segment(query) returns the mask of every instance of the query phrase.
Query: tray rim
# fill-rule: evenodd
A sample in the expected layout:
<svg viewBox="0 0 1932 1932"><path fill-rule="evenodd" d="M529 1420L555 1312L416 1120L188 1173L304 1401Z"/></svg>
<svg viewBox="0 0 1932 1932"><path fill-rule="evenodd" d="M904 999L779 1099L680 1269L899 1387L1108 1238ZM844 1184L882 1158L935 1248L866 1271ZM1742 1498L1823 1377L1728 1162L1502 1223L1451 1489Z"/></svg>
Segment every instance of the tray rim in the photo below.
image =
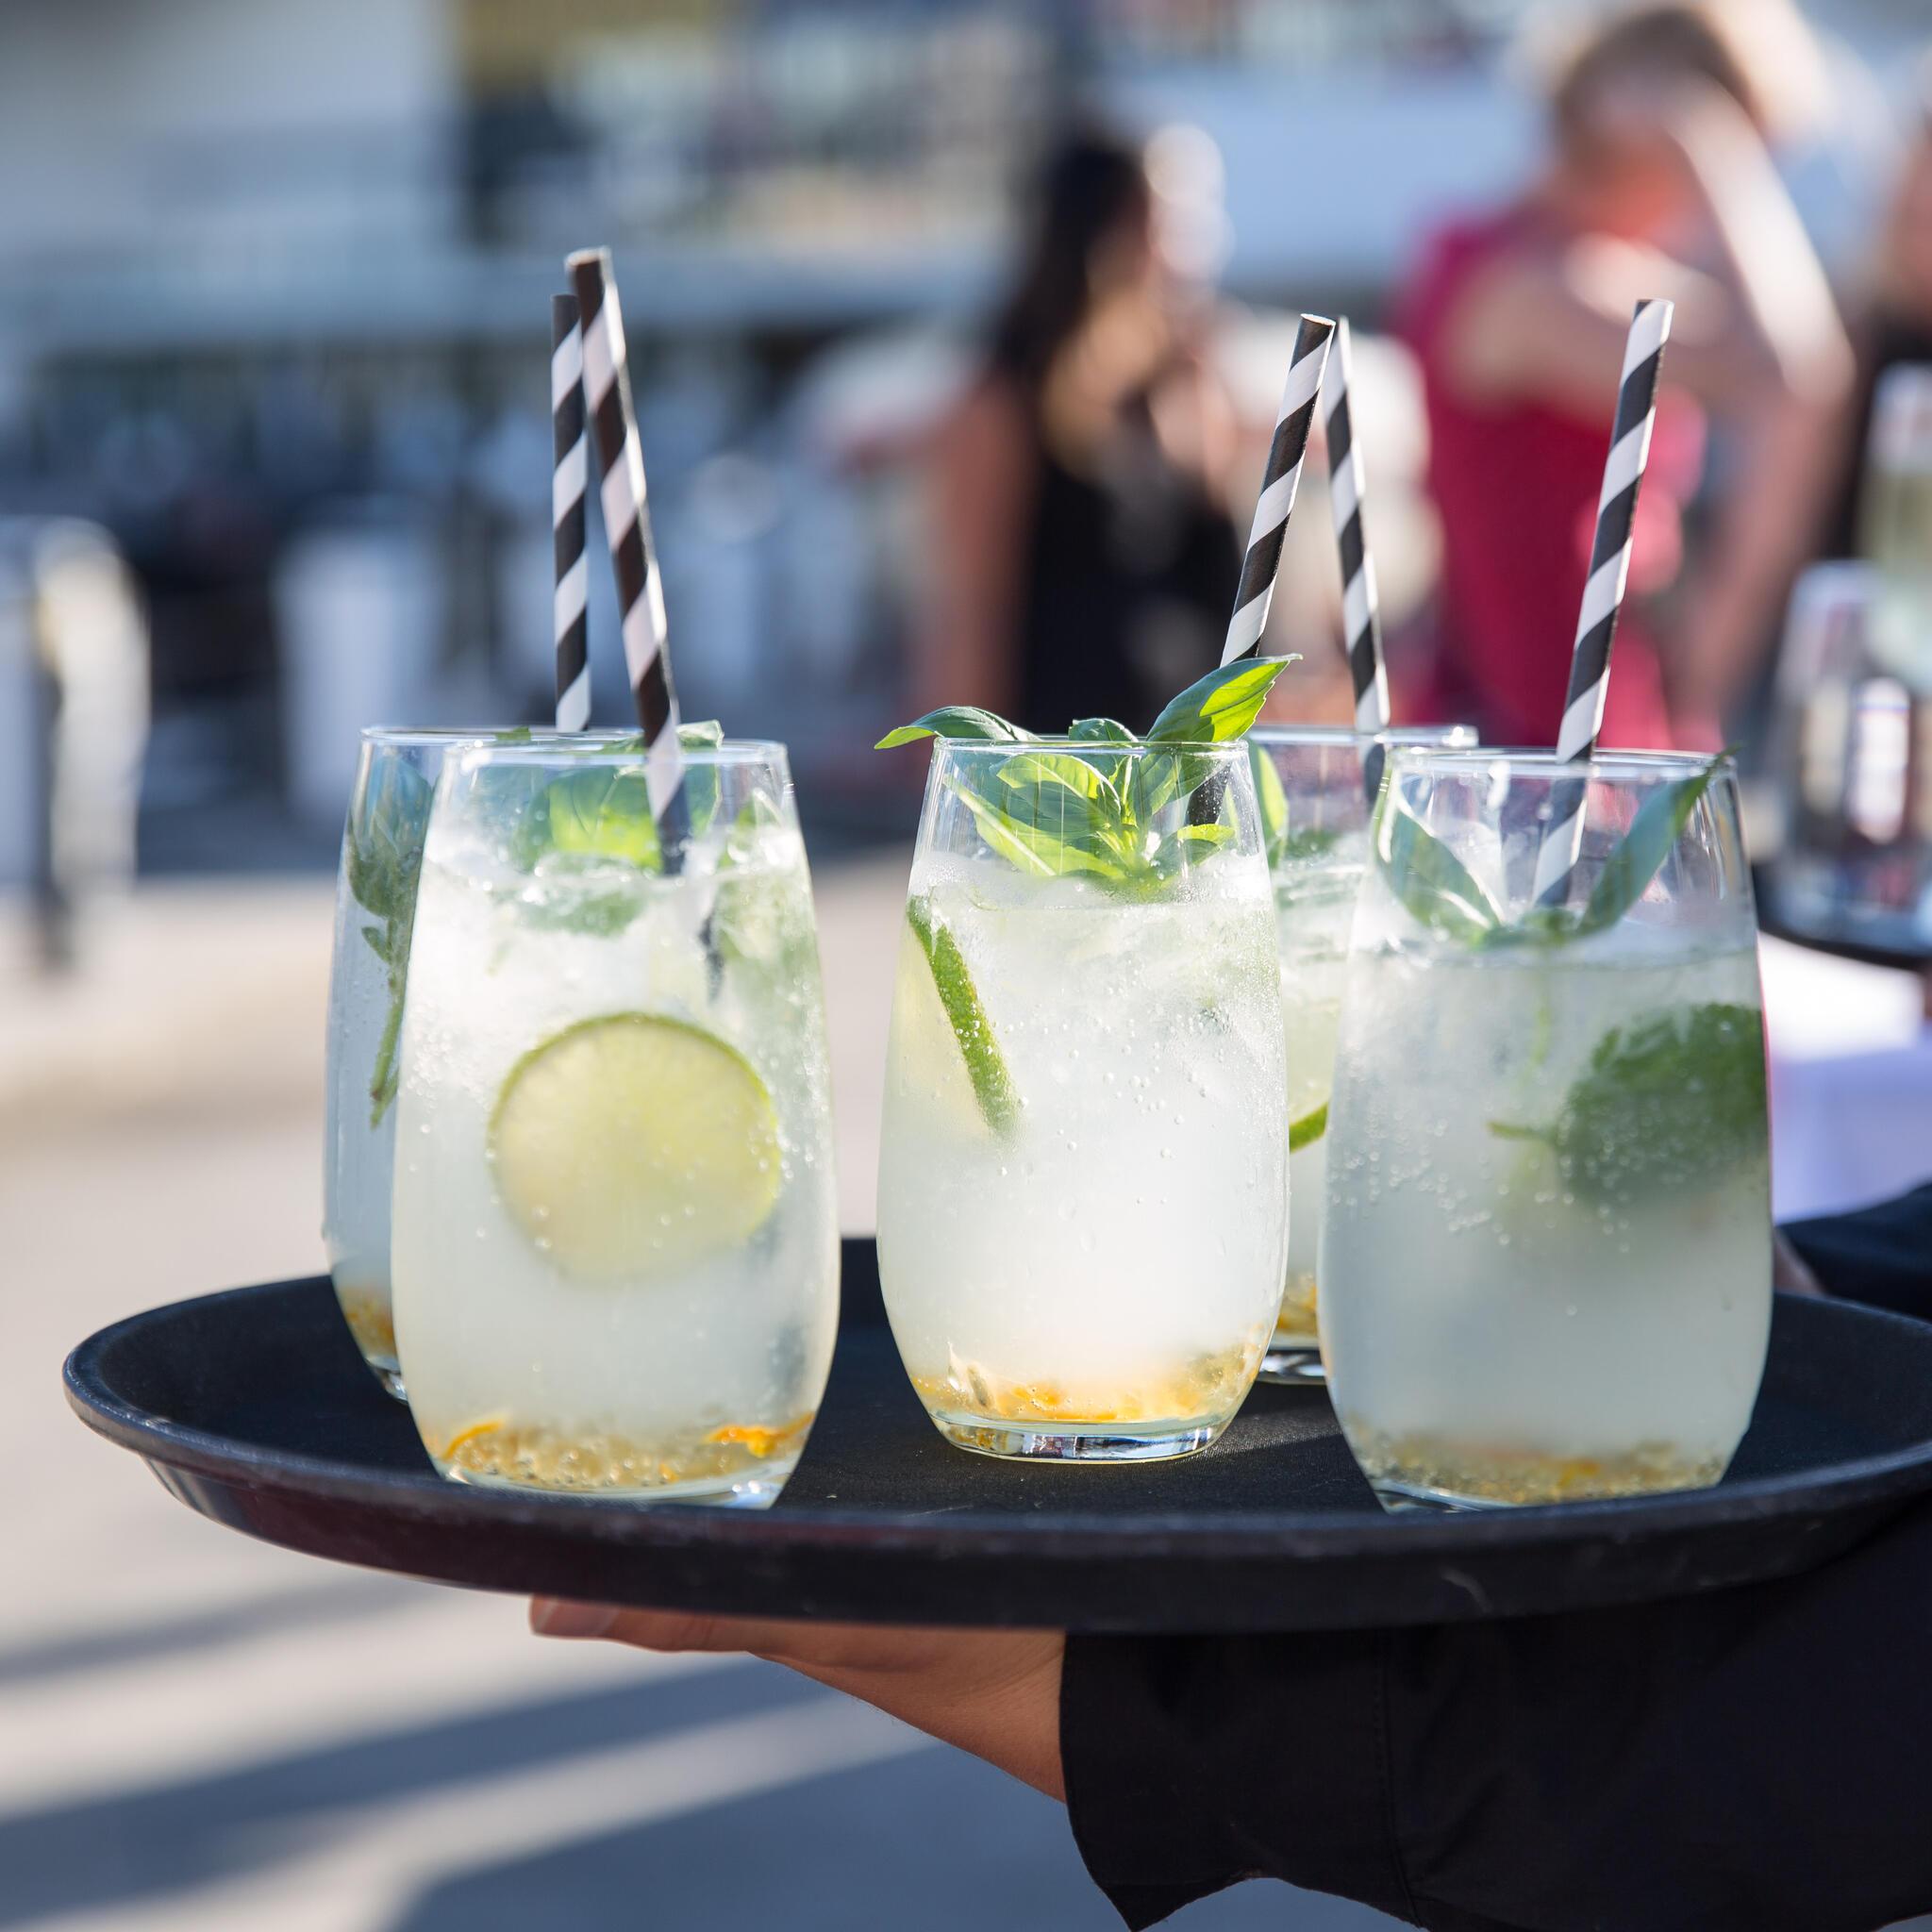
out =
<svg viewBox="0 0 1932 1932"><path fill-rule="evenodd" d="M1782 1477L1748 1478L1707 1490L1481 1511L1390 1514L1379 1509L1163 1511L1136 1513L958 1509L930 1513L829 1507L745 1511L547 1495L521 1496L442 1482L432 1474L369 1470L294 1451L261 1454L213 1432L173 1422L124 1401L107 1386L101 1363L111 1348L185 1310L327 1284L327 1277L304 1275L187 1297L130 1315L94 1332L72 1350L62 1367L69 1407L94 1433L155 1464L230 1487L368 1505L446 1520L453 1508L483 1524L569 1533L628 1547L759 1547L830 1552L862 1540L869 1551L912 1554L943 1539L947 1557L1026 1556L1047 1565L1121 1554L1125 1541L1152 1554L1178 1544L1201 1556L1412 1558L1674 1535L1857 1509L1932 1491L1932 1437L1907 1447L1826 1465L1800 1490ZM1923 1328L1914 1318L1857 1304L1825 1300L1843 1318L1900 1328ZM1813 1298L1778 1295L1780 1307Z"/></svg>

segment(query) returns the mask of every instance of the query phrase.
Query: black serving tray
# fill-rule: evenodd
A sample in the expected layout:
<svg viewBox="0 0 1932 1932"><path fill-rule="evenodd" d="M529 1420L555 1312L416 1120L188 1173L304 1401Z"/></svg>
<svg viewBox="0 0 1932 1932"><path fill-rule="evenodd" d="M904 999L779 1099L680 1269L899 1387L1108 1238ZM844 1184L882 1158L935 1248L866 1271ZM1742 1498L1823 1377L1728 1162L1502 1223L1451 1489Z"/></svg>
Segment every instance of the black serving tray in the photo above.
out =
<svg viewBox="0 0 1932 1932"><path fill-rule="evenodd" d="M1120 1632L1273 1630L1392 1624L1540 1612L1657 1599L1802 1571L1847 1547L1932 1484L1932 1324L1839 1304L1778 1296L1769 1370L1754 1424L1726 1480L1715 1490L1654 1498L1463 1514L1384 1513L1357 1472L1321 1390L1258 1387L1219 1444L1180 1462L1107 1467L1014 1466L952 1449L931 1428L904 1376L879 1307L873 1243L845 1243L845 1312L829 1390L804 1458L780 1502L767 1513L510 1494L445 1483L431 1472L405 1409L382 1392L356 1355L325 1279L283 1282L207 1296L132 1317L84 1341L65 1365L69 1400L91 1427L145 1458L171 1494L209 1518L275 1543L332 1558L473 1587L716 1612Z"/></svg>

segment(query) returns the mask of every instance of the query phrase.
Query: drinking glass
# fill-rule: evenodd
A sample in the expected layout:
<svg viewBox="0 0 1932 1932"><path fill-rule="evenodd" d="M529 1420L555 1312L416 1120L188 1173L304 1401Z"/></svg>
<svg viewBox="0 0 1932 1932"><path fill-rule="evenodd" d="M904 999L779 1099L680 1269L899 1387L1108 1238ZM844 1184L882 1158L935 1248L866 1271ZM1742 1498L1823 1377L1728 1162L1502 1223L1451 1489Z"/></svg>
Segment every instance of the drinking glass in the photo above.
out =
<svg viewBox="0 0 1932 1932"><path fill-rule="evenodd" d="M344 830L337 888L327 1036L324 1236L332 1279L345 1320L369 1367L391 1394L403 1395L391 1318L390 1240L398 1046L417 883L431 797L446 748L482 736L477 732L377 726L364 729Z"/></svg>
<svg viewBox="0 0 1932 1932"><path fill-rule="evenodd" d="M1876 383L1859 497L1858 555L1875 566L1878 592L1872 613L1870 646L1878 661L1914 691L1932 690L1932 365L1901 363L1884 369Z"/></svg>
<svg viewBox="0 0 1932 1932"><path fill-rule="evenodd" d="M525 745L471 745L447 755L430 820L417 906L402 1055L392 1244L396 1335L412 1413L433 1462L454 1480L621 1498L765 1506L776 1497L800 1455L826 1381L837 1313L837 1239L823 1003L809 884L783 747L748 741L686 748L683 782L668 809L655 814L638 745L558 739Z"/></svg>
<svg viewBox="0 0 1932 1932"><path fill-rule="evenodd" d="M1777 671L1773 767L1777 779L1783 835L1770 871L1770 900L1781 923L1793 930L1910 952L1932 942L1932 682L1907 683L1878 644L1885 578L1869 563L1833 561L1811 566L1794 587Z"/></svg>
<svg viewBox="0 0 1932 1932"><path fill-rule="evenodd" d="M1183 749L1056 740L1024 744L939 742L928 777L900 951L891 1034L879 1186L879 1262L886 1305L908 1374L939 1431L958 1446L1002 1457L1119 1460L1176 1456L1208 1444L1224 1429L1253 1383L1277 1308L1286 1240L1285 1075L1270 893L1246 751L1240 743Z"/></svg>
<svg viewBox="0 0 1932 1932"><path fill-rule="evenodd" d="M1771 1307L1771 1244L1764 1061L1753 901L1729 762L1697 793L1707 760L1669 756L1606 754L1589 761L1580 856L1559 908L1533 904L1533 880L1544 825L1567 819L1577 770L1544 755L1398 748L1391 755L1351 943L1336 1063L1322 1250L1321 1327L1331 1397L1356 1459L1385 1502L1457 1505L1527 1504L1701 1487L1721 1477L1749 1423L1765 1359Z"/></svg>
<svg viewBox="0 0 1932 1932"><path fill-rule="evenodd" d="M1249 736L1274 899L1280 959L1280 995L1287 1051L1290 1200L1289 1241L1283 1300L1260 1374L1269 1381L1323 1380L1317 1318L1317 1252L1326 1160L1326 1128L1344 965L1355 902L1367 859L1369 812L1365 774L1371 745L1383 757L1392 744L1474 746L1478 734L1466 725L1395 728L1368 737L1340 727L1257 726Z"/></svg>

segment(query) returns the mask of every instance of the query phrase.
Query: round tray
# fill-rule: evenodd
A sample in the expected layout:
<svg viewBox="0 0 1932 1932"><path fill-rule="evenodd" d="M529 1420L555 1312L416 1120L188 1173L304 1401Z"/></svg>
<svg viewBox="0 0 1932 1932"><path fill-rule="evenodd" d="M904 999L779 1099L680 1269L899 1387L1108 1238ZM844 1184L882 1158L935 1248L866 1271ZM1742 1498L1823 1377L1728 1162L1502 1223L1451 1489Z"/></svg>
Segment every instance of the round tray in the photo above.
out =
<svg viewBox="0 0 1932 1932"><path fill-rule="evenodd" d="M917 1404L880 1321L872 1243L846 1242L846 1312L830 1385L806 1455L778 1506L763 1513L504 1493L445 1483L431 1472L406 1411L379 1391L352 1347L325 1280L292 1281L212 1295L133 1317L83 1342L65 1367L69 1400L92 1428L147 1459L169 1492L208 1517L275 1543L333 1558L475 1587L714 1612L1128 1632L1328 1629L1538 1612L1651 1600L1799 1571L1844 1549L1913 1495L1932 1491L1932 1325L1844 1305L1779 1297L1769 1369L1754 1426L1722 1486L1671 1496L1494 1512L1384 1514L1357 1473L1321 1391L1259 1388L1214 1448L1175 1463L1110 1467L1022 1467L968 1455L942 1442Z"/></svg>

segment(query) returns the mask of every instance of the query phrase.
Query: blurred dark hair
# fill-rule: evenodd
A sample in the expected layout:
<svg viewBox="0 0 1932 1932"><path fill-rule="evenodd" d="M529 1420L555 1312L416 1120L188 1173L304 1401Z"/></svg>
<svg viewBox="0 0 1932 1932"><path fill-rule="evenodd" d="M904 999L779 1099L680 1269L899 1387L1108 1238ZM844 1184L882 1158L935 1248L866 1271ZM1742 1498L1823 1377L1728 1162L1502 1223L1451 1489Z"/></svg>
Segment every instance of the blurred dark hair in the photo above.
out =
<svg viewBox="0 0 1932 1932"><path fill-rule="evenodd" d="M1083 125L1058 140L1038 171L1025 202L1026 237L1019 268L990 335L990 361L996 372L1036 388L1061 347L1075 331L1091 304L1091 265L1096 245L1132 220L1145 221L1151 210L1151 192L1140 145L1096 125Z"/></svg>

